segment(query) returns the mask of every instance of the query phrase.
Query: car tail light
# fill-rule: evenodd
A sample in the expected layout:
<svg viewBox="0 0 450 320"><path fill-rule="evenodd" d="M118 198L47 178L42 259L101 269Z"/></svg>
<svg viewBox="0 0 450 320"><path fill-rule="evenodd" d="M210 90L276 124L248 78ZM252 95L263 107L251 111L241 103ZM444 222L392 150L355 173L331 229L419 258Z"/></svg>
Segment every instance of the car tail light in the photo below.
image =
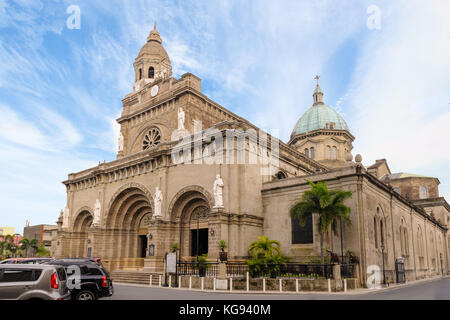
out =
<svg viewBox="0 0 450 320"><path fill-rule="evenodd" d="M57 276L57 273L56 272L52 274L51 279L51 288L56 289L60 288L59 287L59 284Z"/></svg>
<svg viewBox="0 0 450 320"><path fill-rule="evenodd" d="M102 287L107 287L108 285L107 279L106 276L102 276Z"/></svg>

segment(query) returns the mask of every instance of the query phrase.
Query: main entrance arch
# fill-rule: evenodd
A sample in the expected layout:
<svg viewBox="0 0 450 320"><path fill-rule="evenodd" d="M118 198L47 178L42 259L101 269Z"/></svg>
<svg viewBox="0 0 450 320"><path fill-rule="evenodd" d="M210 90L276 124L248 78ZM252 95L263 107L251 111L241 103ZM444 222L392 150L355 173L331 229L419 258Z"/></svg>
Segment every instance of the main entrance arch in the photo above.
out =
<svg viewBox="0 0 450 320"><path fill-rule="evenodd" d="M109 235L109 247L106 251L108 256L115 259L132 258L143 258L146 256L147 245L148 223L153 213L153 209L151 200L152 198L146 188L138 184L133 183L120 188L113 197L108 209L104 225Z"/></svg>
<svg viewBox="0 0 450 320"><path fill-rule="evenodd" d="M209 242L208 221L208 214L212 206L212 197L206 190L198 186L191 186L181 190L177 194L169 207L172 221L177 223L179 232L178 238L180 243L180 253L181 257L195 256L198 254L208 253Z"/></svg>

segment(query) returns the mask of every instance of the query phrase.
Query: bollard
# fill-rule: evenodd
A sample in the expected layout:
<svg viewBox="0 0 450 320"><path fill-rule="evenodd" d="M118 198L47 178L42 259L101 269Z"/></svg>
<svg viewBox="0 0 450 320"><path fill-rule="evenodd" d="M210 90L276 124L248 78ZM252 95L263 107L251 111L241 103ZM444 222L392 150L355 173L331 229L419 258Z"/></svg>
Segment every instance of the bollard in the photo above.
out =
<svg viewBox="0 0 450 320"><path fill-rule="evenodd" d="M150 276L150 281L149 285L152 286L152 273Z"/></svg>
<svg viewBox="0 0 450 320"><path fill-rule="evenodd" d="M298 279L296 279L296 293L300 292L299 291L298 283Z"/></svg>
<svg viewBox="0 0 450 320"><path fill-rule="evenodd" d="M279 289L281 293L282 291L282 279L279 279Z"/></svg>
<svg viewBox="0 0 450 320"><path fill-rule="evenodd" d="M347 292L347 280L348 279L344 278L344 292Z"/></svg>
<svg viewBox="0 0 450 320"><path fill-rule="evenodd" d="M234 290L233 289L233 279L234 278L230 277L230 291Z"/></svg>
<svg viewBox="0 0 450 320"><path fill-rule="evenodd" d="M181 276L179 276L178 287L181 288Z"/></svg>
<svg viewBox="0 0 450 320"><path fill-rule="evenodd" d="M161 283L162 279L161 280L161 275L159 275L159 287L161 287Z"/></svg>
<svg viewBox="0 0 450 320"><path fill-rule="evenodd" d="M204 288L204 277L201 277L201 289L203 292Z"/></svg>
<svg viewBox="0 0 450 320"><path fill-rule="evenodd" d="M249 272L247 272L246 275L247 279L246 284L246 290L248 293L249 289Z"/></svg>
<svg viewBox="0 0 450 320"><path fill-rule="evenodd" d="M213 278L213 291L216 291L216 278Z"/></svg>
<svg viewBox="0 0 450 320"><path fill-rule="evenodd" d="M192 289L192 278L190 275L189 280L189 289Z"/></svg>
<svg viewBox="0 0 450 320"><path fill-rule="evenodd" d="M267 279L263 278L263 292L267 291L266 290L266 281L265 280Z"/></svg>
<svg viewBox="0 0 450 320"><path fill-rule="evenodd" d="M331 281L332 280L328 279L328 292L331 292Z"/></svg>
<svg viewBox="0 0 450 320"><path fill-rule="evenodd" d="M172 276L171 274L169 277L169 288L171 288L172 280L171 282Z"/></svg>

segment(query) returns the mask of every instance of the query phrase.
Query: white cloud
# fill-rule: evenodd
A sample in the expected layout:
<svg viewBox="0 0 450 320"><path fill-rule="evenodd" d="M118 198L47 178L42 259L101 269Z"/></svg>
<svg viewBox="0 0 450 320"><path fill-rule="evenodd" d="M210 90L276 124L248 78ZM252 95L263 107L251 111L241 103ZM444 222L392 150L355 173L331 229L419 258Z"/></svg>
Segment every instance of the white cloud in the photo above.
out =
<svg viewBox="0 0 450 320"><path fill-rule="evenodd" d="M421 174L424 169L430 174L428 167L442 161L446 172L450 172L450 151L446 146L446 142L450 137L450 130L448 124L450 120L449 96L450 70L450 21L447 14L450 10L450 3L428 1L427 3L406 1L390 3L389 14L383 15L383 7L381 7L382 29L378 31L367 30L366 40L352 81L350 102L355 114L350 119L350 127L356 136L355 151L362 154L368 164L379 158L387 158L393 171L408 171ZM434 175L439 177L441 172L434 171ZM449 197L448 190L445 195Z"/></svg>
<svg viewBox="0 0 450 320"><path fill-rule="evenodd" d="M0 104L0 114L2 115L0 118L0 137L9 141L26 146L33 148L42 149L46 149L47 145L47 141L45 136L39 129L35 127L33 123L20 118L18 114L8 107Z"/></svg>

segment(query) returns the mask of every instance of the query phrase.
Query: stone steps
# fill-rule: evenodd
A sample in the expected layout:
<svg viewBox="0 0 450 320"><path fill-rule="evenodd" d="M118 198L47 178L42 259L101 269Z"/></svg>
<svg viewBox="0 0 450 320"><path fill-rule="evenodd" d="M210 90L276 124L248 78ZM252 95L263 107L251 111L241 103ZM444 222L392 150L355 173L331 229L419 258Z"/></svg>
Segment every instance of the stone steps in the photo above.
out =
<svg viewBox="0 0 450 320"><path fill-rule="evenodd" d="M118 270L111 273L111 277L113 282L120 283L141 284L148 285L150 284L150 277L152 274L152 285L155 286L159 285L159 278L160 274L140 271L132 271Z"/></svg>

